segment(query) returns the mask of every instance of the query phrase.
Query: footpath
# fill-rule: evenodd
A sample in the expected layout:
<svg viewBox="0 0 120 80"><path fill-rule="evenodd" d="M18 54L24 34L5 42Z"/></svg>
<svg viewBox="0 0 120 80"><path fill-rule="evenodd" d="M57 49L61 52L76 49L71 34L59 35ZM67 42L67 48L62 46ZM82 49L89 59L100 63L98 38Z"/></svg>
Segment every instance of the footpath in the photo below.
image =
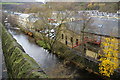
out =
<svg viewBox="0 0 120 80"><path fill-rule="evenodd" d="M2 37L2 26L0 26L0 80L4 78L8 78L7 73L6 65L5 64L4 57L2 49L2 39L1 41ZM3 36L4 36L4 35L3 34Z"/></svg>

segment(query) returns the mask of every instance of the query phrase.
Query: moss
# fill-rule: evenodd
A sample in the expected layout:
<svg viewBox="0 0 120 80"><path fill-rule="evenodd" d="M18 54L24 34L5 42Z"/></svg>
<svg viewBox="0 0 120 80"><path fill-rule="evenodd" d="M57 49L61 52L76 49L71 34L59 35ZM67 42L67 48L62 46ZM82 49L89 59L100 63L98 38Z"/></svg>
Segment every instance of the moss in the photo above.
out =
<svg viewBox="0 0 120 80"><path fill-rule="evenodd" d="M22 54L24 58L28 60L30 64L31 63L33 66L38 67L39 67L39 66L33 58L29 57L29 55L28 55L24 53L25 54Z"/></svg>
<svg viewBox="0 0 120 80"><path fill-rule="evenodd" d="M9 55L10 57L10 50L16 47L14 45L13 43L10 43L10 45L7 45L6 50L6 55Z"/></svg>
<svg viewBox="0 0 120 80"><path fill-rule="evenodd" d="M18 77L22 77L23 79L26 75L27 77L27 74L34 68L27 62L26 61L27 66L26 64L21 71L20 70L17 76Z"/></svg>
<svg viewBox="0 0 120 80"><path fill-rule="evenodd" d="M36 43L40 46L44 48L49 50L50 48L50 46L43 41L41 40L37 40Z"/></svg>
<svg viewBox="0 0 120 80"><path fill-rule="evenodd" d="M32 78L43 78L47 76L43 74L42 74L39 72L34 71L30 74L32 75L28 75ZM40 76L39 77L39 75L40 75Z"/></svg>
<svg viewBox="0 0 120 80"><path fill-rule="evenodd" d="M13 52L10 58L12 64L15 60L16 60L22 57L22 55L18 49L17 47L16 47Z"/></svg>
<svg viewBox="0 0 120 80"><path fill-rule="evenodd" d="M26 61L25 60L23 64L20 63L21 66L18 71L20 72L17 74L17 77L22 77L22 78L27 76L27 75L33 68L34 67L30 67L32 66ZM23 74L24 74L24 75L23 76Z"/></svg>

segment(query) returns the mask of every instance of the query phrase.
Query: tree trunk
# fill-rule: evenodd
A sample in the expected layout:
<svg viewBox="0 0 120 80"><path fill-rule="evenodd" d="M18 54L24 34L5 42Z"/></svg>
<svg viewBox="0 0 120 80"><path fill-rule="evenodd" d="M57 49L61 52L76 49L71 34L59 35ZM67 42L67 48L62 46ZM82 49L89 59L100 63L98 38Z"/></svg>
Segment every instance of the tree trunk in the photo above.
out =
<svg viewBox="0 0 120 80"><path fill-rule="evenodd" d="M84 37L85 35L84 34L85 26L83 26L83 30L81 31L83 31L82 36L82 40L81 44L82 42L81 47L81 52L85 57L85 50Z"/></svg>

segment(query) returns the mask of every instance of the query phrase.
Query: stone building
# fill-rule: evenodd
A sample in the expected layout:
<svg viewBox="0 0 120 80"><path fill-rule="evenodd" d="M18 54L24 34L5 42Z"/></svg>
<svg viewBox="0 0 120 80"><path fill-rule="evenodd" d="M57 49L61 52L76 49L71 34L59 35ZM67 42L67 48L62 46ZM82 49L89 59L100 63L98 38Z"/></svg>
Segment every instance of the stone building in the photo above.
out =
<svg viewBox="0 0 120 80"><path fill-rule="evenodd" d="M33 25L38 19L39 18L35 17L35 14L31 13L29 14L21 14L19 15L19 19L18 20L20 25L23 27L30 29L34 28L34 25Z"/></svg>
<svg viewBox="0 0 120 80"><path fill-rule="evenodd" d="M94 35L93 37L93 35L89 35L85 34L84 41L83 43L82 40L82 34L79 30L74 27L71 27L71 30L68 26L68 24L64 24L62 27L61 34L60 33L61 39L60 40L61 42L69 47L79 51L82 51L80 50L81 48L82 43L85 44L86 44L86 51L85 52L87 53L84 53L85 55L95 59L97 58L97 54L99 50L100 45L99 42L97 44L97 41L100 41L95 39L99 38L98 37ZM68 27L65 27L66 26ZM90 40L87 40L88 39ZM96 41L96 44L95 42Z"/></svg>
<svg viewBox="0 0 120 80"><path fill-rule="evenodd" d="M100 53L101 46L100 48L101 44L100 44L102 40L104 37L108 37L109 35L109 37L113 36L115 37L119 37L118 34L117 30L116 32L117 28L117 24L116 26L115 24L113 28L112 25L113 27L112 23L113 24L117 23L115 21L114 23L110 21L102 22L103 21L99 22L99 20L97 23L97 20L91 24L86 27L85 32L87 33L84 33L85 37L84 35L84 40L82 43L82 32L81 32L83 24L81 20L79 21L75 21L66 23L62 26L61 35L60 33L61 38L60 41L65 44L69 47L74 49L80 51L81 45L83 42L85 45L85 53L84 53L86 56L91 58L97 60L99 56L98 55L99 51ZM100 22L102 26L99 29L99 25L96 24L99 24ZM109 29L108 27L107 25L109 25ZM113 33L115 34L112 34Z"/></svg>

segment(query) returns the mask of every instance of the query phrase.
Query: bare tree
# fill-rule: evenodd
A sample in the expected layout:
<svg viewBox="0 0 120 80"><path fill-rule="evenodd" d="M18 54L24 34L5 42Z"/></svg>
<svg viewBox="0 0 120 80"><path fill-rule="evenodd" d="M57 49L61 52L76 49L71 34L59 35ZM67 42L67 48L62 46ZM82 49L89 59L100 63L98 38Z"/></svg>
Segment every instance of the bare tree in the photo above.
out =
<svg viewBox="0 0 120 80"><path fill-rule="evenodd" d="M16 27L18 24L18 16L16 15L12 15L12 14L8 16L8 22L14 27Z"/></svg>
<svg viewBox="0 0 120 80"><path fill-rule="evenodd" d="M82 12L80 17L81 17L82 22L82 26L81 31L82 32L81 39L82 44L81 45L81 51L83 54L84 56L86 52L85 51L86 48L84 43L85 39L84 41L85 37L85 33L83 32L90 30L88 29L93 29L91 25L91 22L92 24L94 20L92 19L88 13L84 11L85 12Z"/></svg>
<svg viewBox="0 0 120 80"><path fill-rule="evenodd" d="M53 52L54 51L54 47L57 42L60 38L61 27L64 22L65 20L66 22L66 17L68 16L69 12L65 11L64 12L62 11L56 11L49 5L44 5L41 9L39 13L38 11L38 14L42 21L42 24L40 23L41 32L40 30L42 38L46 46L48 46L48 48L51 49L49 50ZM56 13L55 14L55 15L52 14Z"/></svg>
<svg viewBox="0 0 120 80"><path fill-rule="evenodd" d="M72 48L73 48L75 36L76 36L76 32L75 32L76 30L76 26L72 26L72 23L70 23L71 33L72 31L71 35L71 38L70 39Z"/></svg>

